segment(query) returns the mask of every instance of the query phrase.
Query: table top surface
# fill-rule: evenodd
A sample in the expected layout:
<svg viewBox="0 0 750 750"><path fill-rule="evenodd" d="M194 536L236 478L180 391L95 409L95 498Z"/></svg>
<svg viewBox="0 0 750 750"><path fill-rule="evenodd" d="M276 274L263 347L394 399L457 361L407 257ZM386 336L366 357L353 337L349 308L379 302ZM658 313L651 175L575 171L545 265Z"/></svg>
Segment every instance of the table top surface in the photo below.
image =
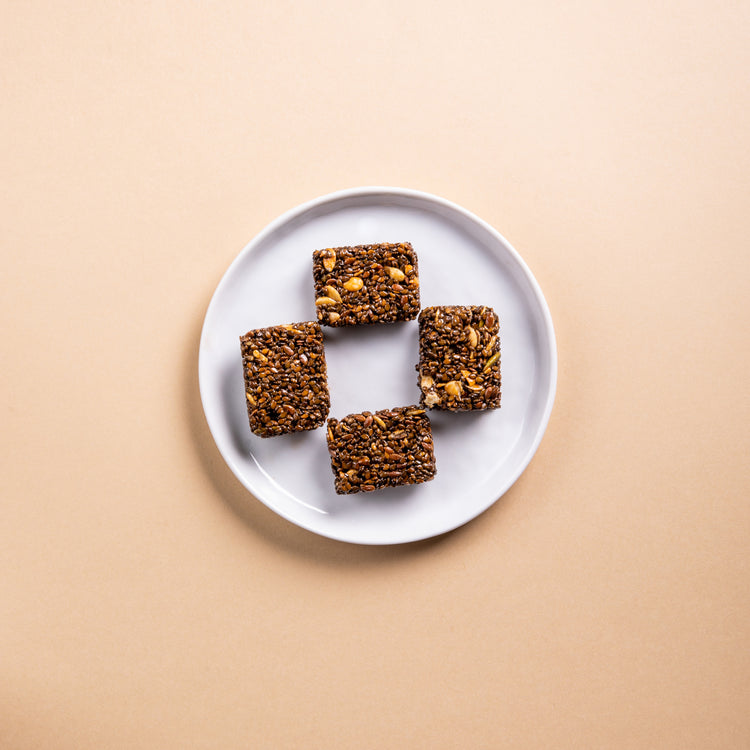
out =
<svg viewBox="0 0 750 750"><path fill-rule="evenodd" d="M0 746L11 748L484 748L738 748L750 746L750 487L748 422L750 128L748 90L750 9L738 3L426 3L317 3L16 4L3 15L2 220L3 469L0 473ZM465 207L496 227L523 256L544 292L555 326L559 359L556 400L545 436L524 474L487 512L452 533L407 545L358 546L317 536L279 517L247 492L220 457L206 423L198 390L198 345L206 307L226 268L249 241L279 214L319 195L361 185L395 185L439 195Z"/></svg>

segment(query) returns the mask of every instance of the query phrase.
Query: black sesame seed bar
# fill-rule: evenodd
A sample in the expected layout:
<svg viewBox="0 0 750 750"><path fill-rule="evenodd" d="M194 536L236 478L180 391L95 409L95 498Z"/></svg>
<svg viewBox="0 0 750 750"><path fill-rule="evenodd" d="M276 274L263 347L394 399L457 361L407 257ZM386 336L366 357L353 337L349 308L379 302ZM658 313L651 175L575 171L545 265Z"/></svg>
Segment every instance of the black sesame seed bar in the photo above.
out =
<svg viewBox="0 0 750 750"><path fill-rule="evenodd" d="M384 243L322 249L313 252L313 273L318 321L323 325L335 327L412 320L417 317L420 307L417 256L410 243Z"/></svg>
<svg viewBox="0 0 750 750"><path fill-rule="evenodd" d="M321 426L328 414L330 401L324 352L322 330L317 322L305 322L252 330L240 337L248 414L251 431L262 437L269 437L297 431L308 430Z"/></svg>
<svg viewBox="0 0 750 750"><path fill-rule="evenodd" d="M500 347L498 318L492 308L484 306L440 306L424 308L419 317L419 346L418 383L421 390L420 403L425 407L456 411L499 408L501 400Z"/></svg>
<svg viewBox="0 0 750 750"><path fill-rule="evenodd" d="M336 493L343 494L372 491L383 487L422 483L432 479L436 471L430 422L423 408L410 406L386 410L348 415L340 420L332 418L328 420L327 436Z"/></svg>

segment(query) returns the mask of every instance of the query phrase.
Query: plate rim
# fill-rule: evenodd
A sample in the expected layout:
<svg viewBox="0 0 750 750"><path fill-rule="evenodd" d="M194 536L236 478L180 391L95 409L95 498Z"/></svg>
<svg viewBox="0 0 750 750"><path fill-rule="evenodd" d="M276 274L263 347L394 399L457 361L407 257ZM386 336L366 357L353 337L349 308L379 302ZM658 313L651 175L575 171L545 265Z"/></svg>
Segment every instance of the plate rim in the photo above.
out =
<svg viewBox="0 0 750 750"><path fill-rule="evenodd" d="M424 191L410 188L386 186L361 186L334 191L304 202L284 212L268 223L250 239L225 270L212 294L204 315L199 343L198 360L198 379L202 409L214 443L222 458L235 476L252 497L289 522L312 533L338 541L369 546L388 546L411 543L439 536L455 530L474 520L498 501L522 475L536 453L547 428L556 396L558 371L557 343L550 310L540 286L527 264L511 243L492 225L464 207L446 198ZM489 502L480 506L459 522L437 531L430 531L387 540L354 539L334 532L323 531L292 516L255 492L233 460L226 455L217 439L208 409L203 375L205 343L209 319L218 296L232 275L235 267L270 235L285 224L311 210L345 199L384 196L384 195L432 203L459 214L477 225L501 243L526 278L543 319L550 369L549 384L542 414L532 441L516 469Z"/></svg>

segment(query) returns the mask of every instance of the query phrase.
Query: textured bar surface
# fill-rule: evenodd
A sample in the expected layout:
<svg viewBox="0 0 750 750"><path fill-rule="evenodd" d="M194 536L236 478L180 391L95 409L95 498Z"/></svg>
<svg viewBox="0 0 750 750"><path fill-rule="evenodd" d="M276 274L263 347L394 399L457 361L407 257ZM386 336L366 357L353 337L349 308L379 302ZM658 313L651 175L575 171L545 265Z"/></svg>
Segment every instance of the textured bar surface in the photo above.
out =
<svg viewBox="0 0 750 750"><path fill-rule="evenodd" d="M419 346L418 383L421 391L420 402L425 407L456 411L499 408L501 400L500 345L498 317L492 308L484 306L440 306L424 308L419 317Z"/></svg>
<svg viewBox="0 0 750 750"><path fill-rule="evenodd" d="M269 437L299 431L313 429L322 425L327 417L330 403L322 331L315 321L251 330L240 338L249 422L252 432L262 437Z"/></svg>
<svg viewBox="0 0 750 750"><path fill-rule="evenodd" d="M436 471L430 422L423 407L410 406L349 415L339 420L332 418L328 420L328 443L336 493L349 494L362 491L372 491L383 487L422 483L433 478Z"/></svg>
<svg viewBox="0 0 750 750"><path fill-rule="evenodd" d="M384 243L322 249L313 252L313 271L317 319L323 325L335 327L412 320L419 314L420 304L417 256L410 243Z"/></svg>

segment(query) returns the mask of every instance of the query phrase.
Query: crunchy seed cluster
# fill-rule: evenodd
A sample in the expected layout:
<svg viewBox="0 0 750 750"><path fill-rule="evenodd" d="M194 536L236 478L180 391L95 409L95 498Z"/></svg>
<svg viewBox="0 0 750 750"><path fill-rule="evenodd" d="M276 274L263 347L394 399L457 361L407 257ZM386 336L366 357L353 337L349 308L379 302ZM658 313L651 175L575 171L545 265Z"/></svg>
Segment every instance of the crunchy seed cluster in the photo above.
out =
<svg viewBox="0 0 750 750"><path fill-rule="evenodd" d="M420 311L417 257L410 243L383 243L323 249L313 251L313 274L315 285L315 301L318 322L333 327L414 320Z"/></svg>
<svg viewBox="0 0 750 750"><path fill-rule="evenodd" d="M456 411L496 408L500 406L501 390L499 326L498 318L492 308L483 306L438 306L425 308L419 315L419 348L418 381L421 392L420 403L425 407Z"/></svg>
<svg viewBox="0 0 750 750"><path fill-rule="evenodd" d="M248 415L252 432L262 437L269 437L297 431L313 429L322 425L328 414L330 402L321 327L315 321L252 330L240 337Z"/></svg>
<svg viewBox="0 0 750 750"><path fill-rule="evenodd" d="M327 436L336 493L341 494L372 491L383 487L422 483L434 478L436 471L430 422L423 408L410 406L378 411L351 414L339 420L332 418L328 420Z"/></svg>

